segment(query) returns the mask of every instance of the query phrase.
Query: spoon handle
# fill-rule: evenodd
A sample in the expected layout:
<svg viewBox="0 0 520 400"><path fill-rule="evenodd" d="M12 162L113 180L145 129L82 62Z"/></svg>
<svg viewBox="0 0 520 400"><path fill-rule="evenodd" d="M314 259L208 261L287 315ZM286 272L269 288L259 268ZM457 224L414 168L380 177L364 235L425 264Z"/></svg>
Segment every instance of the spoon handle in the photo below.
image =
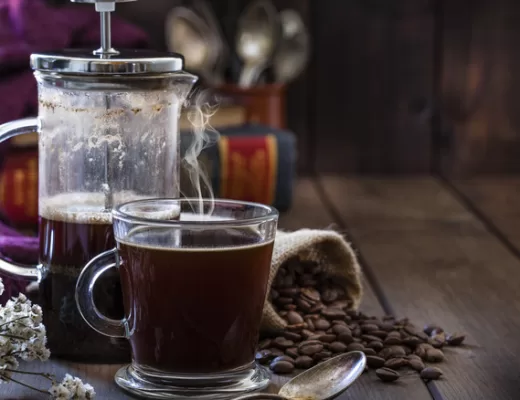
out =
<svg viewBox="0 0 520 400"><path fill-rule="evenodd" d="M255 84L262 70L262 66L258 64L245 64L240 75L239 80L239 86L245 88L250 87Z"/></svg>
<svg viewBox="0 0 520 400"><path fill-rule="evenodd" d="M260 393L253 393L255 394L250 394L239 397L233 400L290 400L288 398L274 394Z"/></svg>

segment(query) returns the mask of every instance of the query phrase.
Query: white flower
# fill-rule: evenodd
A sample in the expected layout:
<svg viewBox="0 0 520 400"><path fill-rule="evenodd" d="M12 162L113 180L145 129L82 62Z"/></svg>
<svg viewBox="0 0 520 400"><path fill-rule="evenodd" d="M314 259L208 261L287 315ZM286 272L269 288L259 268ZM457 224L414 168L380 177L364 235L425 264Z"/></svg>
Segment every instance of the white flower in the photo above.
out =
<svg viewBox="0 0 520 400"><path fill-rule="evenodd" d="M4 291L5 287L4 289L4 285L2 280L0 277L0 295L2 295Z"/></svg>
<svg viewBox="0 0 520 400"><path fill-rule="evenodd" d="M49 392L54 399L65 400L89 400L95 398L95 393L94 389L91 385L83 383L80 378L73 377L69 374L68 373L60 384L54 384L49 391Z"/></svg>

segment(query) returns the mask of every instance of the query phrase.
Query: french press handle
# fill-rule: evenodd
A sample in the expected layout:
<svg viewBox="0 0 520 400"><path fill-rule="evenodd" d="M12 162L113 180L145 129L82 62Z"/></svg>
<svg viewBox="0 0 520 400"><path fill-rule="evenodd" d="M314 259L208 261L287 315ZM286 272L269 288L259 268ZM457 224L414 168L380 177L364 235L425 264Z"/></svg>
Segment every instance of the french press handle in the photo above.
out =
<svg viewBox="0 0 520 400"><path fill-rule="evenodd" d="M37 132L39 124L37 118L28 118L17 120L0 125L0 143L19 135ZM40 272L37 265L30 265L17 263L7 260L0 255L0 271L12 277L23 278L32 281L38 281L40 278Z"/></svg>

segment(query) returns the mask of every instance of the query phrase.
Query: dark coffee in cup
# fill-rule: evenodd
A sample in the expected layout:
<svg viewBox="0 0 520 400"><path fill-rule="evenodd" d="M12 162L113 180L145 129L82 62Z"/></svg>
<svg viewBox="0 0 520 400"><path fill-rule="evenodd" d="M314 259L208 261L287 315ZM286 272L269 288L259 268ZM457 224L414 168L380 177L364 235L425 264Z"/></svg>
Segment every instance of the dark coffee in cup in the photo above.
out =
<svg viewBox="0 0 520 400"><path fill-rule="evenodd" d="M120 272L125 310L128 320L129 338L135 363L145 368L180 374L198 374L223 372L247 366L253 362L267 286L273 245L273 241L266 242L252 231L227 229L206 231L186 230L179 232L163 231L159 228L149 228L127 236L128 240L117 242L120 259Z"/></svg>

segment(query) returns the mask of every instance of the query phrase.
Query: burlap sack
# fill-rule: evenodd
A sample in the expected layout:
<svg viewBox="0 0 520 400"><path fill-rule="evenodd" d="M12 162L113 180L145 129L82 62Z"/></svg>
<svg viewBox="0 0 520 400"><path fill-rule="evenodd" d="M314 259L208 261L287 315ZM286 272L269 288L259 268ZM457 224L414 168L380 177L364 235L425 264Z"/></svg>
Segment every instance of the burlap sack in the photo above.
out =
<svg viewBox="0 0 520 400"><path fill-rule="evenodd" d="M331 277L337 277L339 282L344 282L345 288L348 298L352 303L352 308L357 309L362 297L361 271L356 256L351 247L339 233L328 230L315 230L303 229L295 232L288 232L278 231L275 241L272 261L268 285L270 289L280 267L287 261L296 257L305 262L315 262L320 264ZM271 330L282 329L288 324L277 313L268 299L263 310L262 330L266 331Z"/></svg>

